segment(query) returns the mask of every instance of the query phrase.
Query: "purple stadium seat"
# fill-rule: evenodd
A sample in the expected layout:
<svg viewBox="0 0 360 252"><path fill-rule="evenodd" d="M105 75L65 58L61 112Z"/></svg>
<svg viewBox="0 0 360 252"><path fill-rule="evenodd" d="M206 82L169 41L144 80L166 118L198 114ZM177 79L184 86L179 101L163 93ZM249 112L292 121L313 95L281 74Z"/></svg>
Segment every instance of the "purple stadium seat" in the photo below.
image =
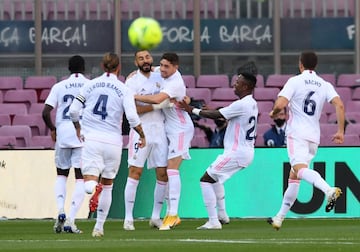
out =
<svg viewBox="0 0 360 252"><path fill-rule="evenodd" d="M331 115L330 114L335 112L335 110L334 106L327 102L325 102L323 108L322 113L326 113L327 115Z"/></svg>
<svg viewBox="0 0 360 252"><path fill-rule="evenodd" d="M84 6L83 6L81 1L52 1L48 3L47 19L50 20L80 20L84 18L85 14Z"/></svg>
<svg viewBox="0 0 360 252"><path fill-rule="evenodd" d="M36 103L38 98L37 97L37 93L35 90L31 89L22 89L18 90L9 90L5 93L4 98L4 103L21 103L26 104L27 108L29 108L32 103Z"/></svg>
<svg viewBox="0 0 360 252"><path fill-rule="evenodd" d="M360 112L349 112L345 111L346 115L345 116L347 120L351 123L359 123L360 125ZM336 122L336 115L334 112L334 122ZM330 121L330 116L329 119ZM331 115L333 115L332 113Z"/></svg>
<svg viewBox="0 0 360 252"><path fill-rule="evenodd" d="M229 87L230 88L215 88L212 93L211 98L212 101L234 101L240 98L236 95L235 96L234 89Z"/></svg>
<svg viewBox="0 0 360 252"><path fill-rule="evenodd" d="M31 105L29 109L29 114L35 114L39 113L41 114L44 108L44 103L35 103L31 104Z"/></svg>
<svg viewBox="0 0 360 252"><path fill-rule="evenodd" d="M257 79L256 88L260 88L264 87L264 79L263 75L259 74L258 73L256 77ZM231 81L230 86L232 87L236 81L238 77L238 75L233 75L231 79Z"/></svg>
<svg viewBox="0 0 360 252"><path fill-rule="evenodd" d="M356 100L349 100L348 102L344 101L345 105L345 108L347 112L359 112L360 110L360 101Z"/></svg>
<svg viewBox="0 0 360 252"><path fill-rule="evenodd" d="M3 136L14 136L16 139L15 149L18 148L22 148L30 146L31 136L31 130L29 126L21 125L12 125L10 126L7 125L0 127L0 135Z"/></svg>
<svg viewBox="0 0 360 252"><path fill-rule="evenodd" d="M34 20L35 15L34 14L35 6L34 1L12 1L14 2L14 6L15 20Z"/></svg>
<svg viewBox="0 0 360 252"><path fill-rule="evenodd" d="M207 103L207 107L210 109L215 109L219 107L224 107L228 106L233 102L229 101L210 101L208 105Z"/></svg>
<svg viewBox="0 0 360 252"><path fill-rule="evenodd" d="M40 95L38 101L39 103L40 101L40 103L45 101L47 98L49 94L51 89L43 89L42 91L41 89Z"/></svg>
<svg viewBox="0 0 360 252"><path fill-rule="evenodd" d="M344 143L342 144L337 144L332 141L332 136L321 136L320 139L320 145L318 146L359 146L360 144L360 140L359 135L351 134L345 134L344 137Z"/></svg>
<svg viewBox="0 0 360 252"><path fill-rule="evenodd" d="M282 88L290 77L292 77L295 75L285 74L272 74L268 76L266 81L265 83L265 87L275 87Z"/></svg>
<svg viewBox="0 0 360 252"><path fill-rule="evenodd" d="M0 114L0 127L4 125L11 125L11 119L10 115L6 114Z"/></svg>
<svg viewBox="0 0 360 252"><path fill-rule="evenodd" d="M255 147L265 147L265 143L264 141L263 134L257 134L255 141Z"/></svg>
<svg viewBox="0 0 360 252"><path fill-rule="evenodd" d="M336 86L341 87L352 87L350 88L360 87L360 74L340 74L338 77L337 83Z"/></svg>
<svg viewBox="0 0 360 252"><path fill-rule="evenodd" d="M337 124L325 123L320 123L320 132L321 136L328 136L330 137L336 133L338 128Z"/></svg>
<svg viewBox="0 0 360 252"><path fill-rule="evenodd" d="M39 90L44 89L51 89L52 86L57 82L57 78L54 76L30 76L26 78L24 86L24 89L35 89Z"/></svg>
<svg viewBox="0 0 360 252"><path fill-rule="evenodd" d="M13 149L16 144L16 137L14 136L0 136L0 149Z"/></svg>
<svg viewBox="0 0 360 252"><path fill-rule="evenodd" d="M227 75L223 74L218 74L220 75L201 75L197 78L196 87L207 88L228 87L230 87L229 83L229 79Z"/></svg>
<svg viewBox="0 0 360 252"><path fill-rule="evenodd" d="M206 137L202 135L195 135L192 140L191 143L191 148L207 148L209 147L209 143Z"/></svg>
<svg viewBox="0 0 360 252"><path fill-rule="evenodd" d="M258 87L254 89L254 96L255 100L260 101L270 101L274 102L275 101L280 90L279 88L273 87L269 87L265 88Z"/></svg>
<svg viewBox="0 0 360 252"><path fill-rule="evenodd" d="M347 135L355 135L359 136L360 134L360 123L350 123L346 126L345 133Z"/></svg>
<svg viewBox="0 0 360 252"><path fill-rule="evenodd" d="M335 88L336 90L343 102L348 101L352 99L352 90L348 87L337 87Z"/></svg>
<svg viewBox="0 0 360 252"><path fill-rule="evenodd" d="M47 135L48 136L33 136L31 139L31 143L30 147L35 148L53 149L55 144L52 139L51 136Z"/></svg>
<svg viewBox="0 0 360 252"><path fill-rule="evenodd" d="M318 75L324 79L324 80L329 82L334 86L336 86L336 78L335 74L320 74Z"/></svg>
<svg viewBox="0 0 360 252"><path fill-rule="evenodd" d="M274 122L272 118L270 117L268 113L259 113L258 118L258 124L274 124Z"/></svg>
<svg viewBox="0 0 360 252"><path fill-rule="evenodd" d="M196 80L194 75L182 75L182 77L187 88L195 88L196 84L195 86Z"/></svg>
<svg viewBox="0 0 360 252"><path fill-rule="evenodd" d="M358 88L354 88L352 92L352 96L351 99L354 100L360 100L360 87L356 87Z"/></svg>
<svg viewBox="0 0 360 252"><path fill-rule="evenodd" d="M272 127L270 123L258 123L257 126L257 135L262 135L268 130Z"/></svg>
<svg viewBox="0 0 360 252"><path fill-rule="evenodd" d="M84 1L85 6L84 7L85 20L111 20L114 15L113 5L113 1L104 0L100 1L96 0L87 0L89 1Z"/></svg>
<svg viewBox="0 0 360 252"><path fill-rule="evenodd" d="M258 108L258 110L260 114L263 113L269 114L273 107L273 105L274 103L270 101L259 101L257 102Z"/></svg>
<svg viewBox="0 0 360 252"><path fill-rule="evenodd" d="M331 17L354 17L355 13L355 0L339 0L335 1L326 1L325 9L321 8L322 13L322 16ZM320 1L315 1L318 2L322 2Z"/></svg>
<svg viewBox="0 0 360 252"><path fill-rule="evenodd" d="M0 90L5 91L15 89L22 89L23 87L23 79L19 76L0 76Z"/></svg>
<svg viewBox="0 0 360 252"><path fill-rule="evenodd" d="M291 0L283 0L283 15L284 17L307 18L316 17L321 15L321 1L315 0L316 1L310 0L304 0L300 1L296 0L295 1Z"/></svg>
<svg viewBox="0 0 360 252"><path fill-rule="evenodd" d="M42 114L38 113L40 114L33 114L19 115L15 115L13 119L12 125L27 125L31 127L32 135L32 136L45 135L46 135L46 127L44 122L42 118Z"/></svg>
<svg viewBox="0 0 360 252"><path fill-rule="evenodd" d="M2 114L6 114L12 116L19 114L27 114L28 112L26 105L22 103L3 103L1 104L0 105L0 113Z"/></svg>
<svg viewBox="0 0 360 252"><path fill-rule="evenodd" d="M3 103L3 91L0 90L0 103Z"/></svg>
<svg viewBox="0 0 360 252"><path fill-rule="evenodd" d="M201 100L202 98L205 102L205 104L208 104L211 100L211 93L210 89L206 88L187 88L186 91L187 96L196 100Z"/></svg>
<svg viewBox="0 0 360 252"><path fill-rule="evenodd" d="M321 116L319 120L320 123L328 123L328 115L325 113L323 112L322 111Z"/></svg>

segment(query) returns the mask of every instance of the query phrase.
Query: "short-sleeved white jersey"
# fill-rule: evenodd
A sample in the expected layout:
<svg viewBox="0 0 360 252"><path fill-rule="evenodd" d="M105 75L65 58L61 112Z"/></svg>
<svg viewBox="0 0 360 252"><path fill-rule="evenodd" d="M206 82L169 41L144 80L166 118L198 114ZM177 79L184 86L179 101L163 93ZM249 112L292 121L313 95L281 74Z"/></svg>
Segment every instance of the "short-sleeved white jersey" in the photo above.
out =
<svg viewBox="0 0 360 252"><path fill-rule="evenodd" d="M57 145L61 148L72 148L81 147L82 145L76 135L76 131L70 117L69 112L69 108L73 100L79 93L85 82L90 81L79 73L75 73L68 76L70 77L57 83L52 87L50 92L46 100L45 99L45 104L49 105L56 109L56 117L55 122L57 137L56 136Z"/></svg>
<svg viewBox="0 0 360 252"><path fill-rule="evenodd" d="M149 95L158 94L160 91L162 80L161 76L159 72L151 72L149 78L148 78L139 71L141 70L137 70L136 74L126 80L125 85L131 89L135 94L142 95ZM161 110L154 110L149 112L145 113L139 115L143 126L148 123L153 123L151 124L157 123L164 124L164 115ZM137 101L137 105L147 105L149 104Z"/></svg>
<svg viewBox="0 0 360 252"><path fill-rule="evenodd" d="M191 118L188 113L180 108L174 106L170 108L163 108L163 112L165 115L165 126L167 134L175 134L181 131L186 131L189 129L194 128ZM168 78L164 79L161 91L167 94L170 98L174 98L178 101L181 101L186 95L186 87L182 78L181 74L177 71Z"/></svg>
<svg viewBox="0 0 360 252"><path fill-rule="evenodd" d="M224 138L224 153L230 152L245 151L252 148L253 150L256 136L256 127L257 123L258 111L257 103L254 99L252 95L248 95L240 99L235 101L228 106L227 106L218 110L228 121L228 124L226 130Z"/></svg>
<svg viewBox="0 0 360 252"><path fill-rule="evenodd" d="M289 79L277 96L284 96L289 102L289 118L286 130L287 136L304 139L312 142L319 143L320 141L320 127L319 122L324 103L329 102L338 95L331 83L327 82L317 75L315 71L305 70L300 74Z"/></svg>
<svg viewBox="0 0 360 252"><path fill-rule="evenodd" d="M104 74L86 83L80 92L80 96L78 100L84 99L82 102L84 103L85 107L83 111L83 116L81 124L82 132L85 138L97 141L122 146L122 121L124 111L129 122L130 127L134 127L140 124L140 119L137 114L135 104L133 92L125 86L125 84L118 80L117 75L105 73Z"/></svg>

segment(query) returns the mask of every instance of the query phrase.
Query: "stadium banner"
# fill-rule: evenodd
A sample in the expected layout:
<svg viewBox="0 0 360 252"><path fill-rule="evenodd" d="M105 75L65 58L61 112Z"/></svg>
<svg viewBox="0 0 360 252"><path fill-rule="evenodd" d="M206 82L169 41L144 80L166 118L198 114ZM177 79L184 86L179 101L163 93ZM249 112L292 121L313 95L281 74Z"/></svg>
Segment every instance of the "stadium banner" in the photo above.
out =
<svg viewBox="0 0 360 252"><path fill-rule="evenodd" d="M54 187L56 176L56 168L54 162L54 150L0 150L0 218L7 218L11 219L16 218L26 218L30 219L43 218L56 218L58 214L56 204ZM71 202L71 197L75 184L74 172L71 169L67 183L67 198L65 204L65 210L69 211ZM88 207L90 196L85 196L84 203L78 213L78 218L87 218L89 212Z"/></svg>
<svg viewBox="0 0 360 252"><path fill-rule="evenodd" d="M13 218L55 218L57 214L54 192L56 173L54 162L54 150L2 150L0 154L0 217ZM256 148L254 161L249 167L237 173L225 183L227 211L230 217L243 218L260 218L272 216L279 210L287 181L289 168L286 148ZM323 193L305 182L301 181L299 196L287 217L330 218L347 218L360 217L360 190L359 147L320 147L311 167L317 170L331 186L336 185L342 189L343 194L339 199L334 210L329 213L325 212L326 199ZM207 215L202 198L199 180L206 169L217 156L222 153L222 149L191 149L191 160L184 161L180 170L182 184L179 208L179 215L183 218L205 218ZM134 211L134 218L150 218L153 202L153 191L155 184L155 171L145 169L138 187ZM127 150L123 150L121 167L114 183L112 204L108 218L124 218L124 190L128 172L127 163ZM74 186L73 171L71 171L68 181L68 200L65 208L69 209L70 199ZM86 197L77 218L88 218L88 202L90 195ZM162 215L165 213L165 204Z"/></svg>
<svg viewBox="0 0 360 252"><path fill-rule="evenodd" d="M273 52L273 32L272 19L254 19L202 19L200 31L202 52L224 52L243 51ZM353 18L315 18L305 19L295 18L293 19L281 19L281 47L283 51L299 50L311 48L318 50L354 50L355 27ZM50 53L57 54L84 53L101 53L114 50L114 28L113 21L42 21L42 49L44 54ZM34 21L0 21L0 53L33 53L35 40ZM190 18L183 20L159 20L163 30L164 38L160 46L152 51L161 51L193 52L193 22ZM133 53L134 49L129 43L127 33L131 20L123 20L121 24L121 33L122 52L127 53Z"/></svg>

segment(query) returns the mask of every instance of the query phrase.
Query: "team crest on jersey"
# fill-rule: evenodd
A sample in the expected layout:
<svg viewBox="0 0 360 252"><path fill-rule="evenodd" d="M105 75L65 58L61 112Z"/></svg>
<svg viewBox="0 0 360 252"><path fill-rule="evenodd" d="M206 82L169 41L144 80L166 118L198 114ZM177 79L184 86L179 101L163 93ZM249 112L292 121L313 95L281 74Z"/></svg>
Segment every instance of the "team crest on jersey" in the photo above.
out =
<svg viewBox="0 0 360 252"><path fill-rule="evenodd" d="M156 83L156 87L159 88L161 87L161 84L157 82Z"/></svg>

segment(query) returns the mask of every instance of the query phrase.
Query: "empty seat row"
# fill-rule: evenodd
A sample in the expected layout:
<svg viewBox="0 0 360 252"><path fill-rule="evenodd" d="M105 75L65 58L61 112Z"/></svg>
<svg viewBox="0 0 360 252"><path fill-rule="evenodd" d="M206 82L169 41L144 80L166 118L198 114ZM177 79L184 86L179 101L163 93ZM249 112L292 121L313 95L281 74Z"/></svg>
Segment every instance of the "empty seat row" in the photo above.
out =
<svg viewBox="0 0 360 252"><path fill-rule="evenodd" d="M338 87L346 87L355 88L360 87L360 74L341 74L337 77L333 74L319 74L320 78L321 77L335 86ZM266 88L267 87L279 87L279 88L283 87L287 80L294 75L286 74L272 74L267 76L265 83Z"/></svg>
<svg viewBox="0 0 360 252"><path fill-rule="evenodd" d="M114 16L114 0L42 0L42 16L44 20L111 20ZM120 6L121 15L125 19L133 19L140 16L151 16L160 19L193 18L193 0L122 0ZM355 5L354 0L337 0L333 1L307 0L281 0L281 9L280 13L281 17L299 18L314 17L347 17L354 16ZM201 18L241 18L239 17L253 18L272 17L271 9L273 4L272 1L246 1L224 0L200 0L200 14ZM7 20L34 20L34 0L1 0L0 3L3 7L0 13L0 18Z"/></svg>
<svg viewBox="0 0 360 252"><path fill-rule="evenodd" d="M32 134L31 127L26 125L4 125L0 127L0 149L20 149L24 148L41 149L50 149L54 148L54 143L49 135L45 135L41 136L38 135L34 136Z"/></svg>

